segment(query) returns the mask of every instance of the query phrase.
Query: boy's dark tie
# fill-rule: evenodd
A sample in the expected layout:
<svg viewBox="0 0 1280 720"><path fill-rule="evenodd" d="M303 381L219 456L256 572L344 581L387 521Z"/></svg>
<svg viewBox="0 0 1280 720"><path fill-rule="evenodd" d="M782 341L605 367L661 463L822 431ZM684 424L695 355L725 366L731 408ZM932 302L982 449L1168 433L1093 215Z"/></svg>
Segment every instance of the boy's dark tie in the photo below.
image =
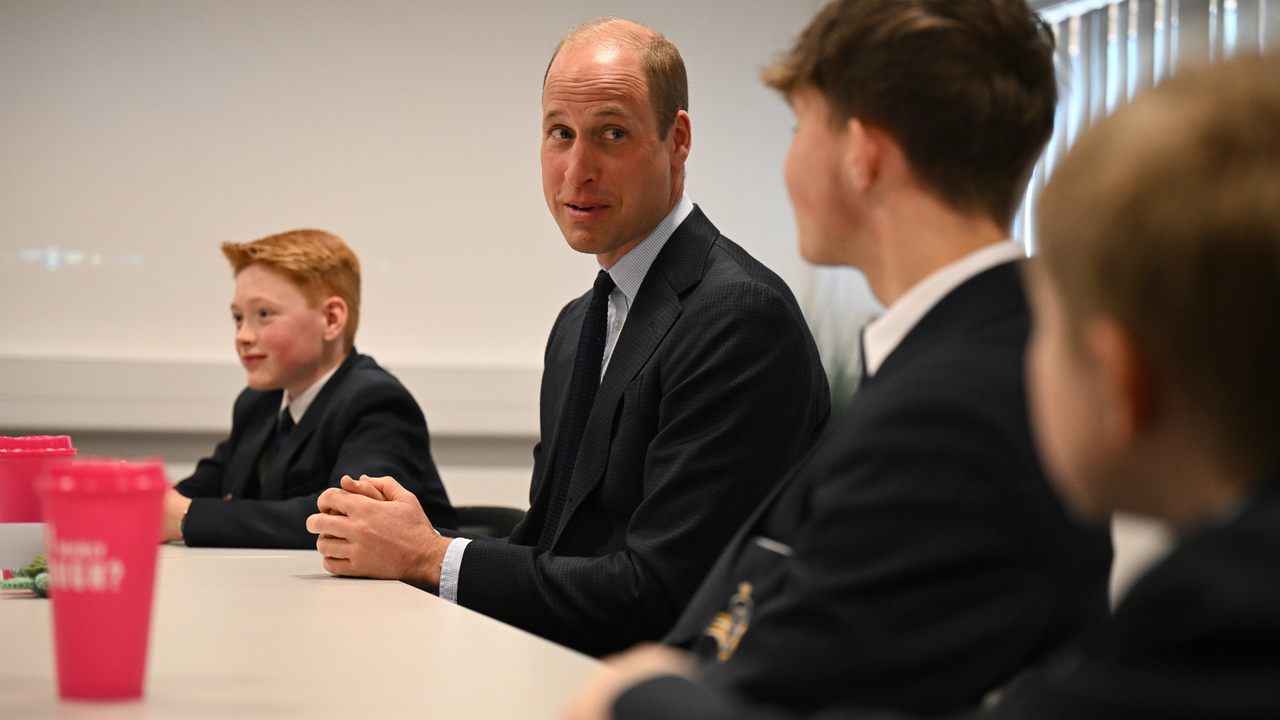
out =
<svg viewBox="0 0 1280 720"><path fill-rule="evenodd" d="M256 475L251 475L246 483L242 492L242 498L255 499L260 497L261 488L264 484L271 466L288 436L295 424L290 411L286 408L278 416L274 431L274 438L265 444L258 459Z"/></svg>
<svg viewBox="0 0 1280 720"><path fill-rule="evenodd" d="M616 285L608 273L602 270L598 275L594 285L591 299L583 320L569 391L561 417L559 440L553 460L550 496L541 528L538 547L547 550L551 549L562 513L580 444L599 384L603 354L607 336L608 297Z"/></svg>
<svg viewBox="0 0 1280 720"><path fill-rule="evenodd" d="M275 447L277 454L289 435L295 424L291 411L286 407L278 419L275 436Z"/></svg>

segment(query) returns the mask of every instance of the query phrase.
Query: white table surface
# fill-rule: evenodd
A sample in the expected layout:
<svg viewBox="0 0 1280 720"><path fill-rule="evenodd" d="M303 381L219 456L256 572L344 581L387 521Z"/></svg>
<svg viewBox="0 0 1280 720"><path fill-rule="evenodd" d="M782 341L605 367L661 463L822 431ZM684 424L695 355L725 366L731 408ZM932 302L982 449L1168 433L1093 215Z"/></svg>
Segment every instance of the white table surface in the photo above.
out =
<svg viewBox="0 0 1280 720"><path fill-rule="evenodd" d="M557 718L569 695L597 668L598 661L397 582L334 578L324 571L316 551L210 549L161 546L144 700L102 703L62 702L57 699L49 601L0 593L0 718L309 718Z"/></svg>

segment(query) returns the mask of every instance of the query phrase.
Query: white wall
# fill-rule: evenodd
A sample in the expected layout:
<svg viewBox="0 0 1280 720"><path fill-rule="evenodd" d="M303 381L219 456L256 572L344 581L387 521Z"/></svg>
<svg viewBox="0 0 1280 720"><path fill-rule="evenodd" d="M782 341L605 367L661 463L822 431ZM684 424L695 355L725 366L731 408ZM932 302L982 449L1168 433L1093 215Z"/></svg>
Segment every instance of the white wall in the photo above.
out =
<svg viewBox="0 0 1280 720"><path fill-rule="evenodd" d="M45 360L77 361L83 380L126 398L135 376L170 373L219 388L235 363L228 306L233 282L217 245L312 225L344 236L362 258L365 290L359 348L404 373L426 373L450 385L455 373L493 372L507 386L539 372L545 335L560 306L590 287L594 261L567 248L543 202L538 161L540 84L550 50L570 24L610 12L660 28L681 48L689 70L694 137L687 190L723 231L776 270L803 296L809 273L799 258L780 172L793 121L784 103L757 80L758 70L789 43L818 2L645 0L565 3L521 0L326 2L206 2L135 0L43 3L0 0L0 294L0 361L20 364L27 380L0 383L0 426L22 425L32 397L56 395L66 370ZM86 423L84 414L39 415L56 423ZM475 431L446 419L440 430ZM486 382L479 382L475 399L483 411ZM180 404L165 417L182 425ZM520 432L536 430L529 414Z"/></svg>

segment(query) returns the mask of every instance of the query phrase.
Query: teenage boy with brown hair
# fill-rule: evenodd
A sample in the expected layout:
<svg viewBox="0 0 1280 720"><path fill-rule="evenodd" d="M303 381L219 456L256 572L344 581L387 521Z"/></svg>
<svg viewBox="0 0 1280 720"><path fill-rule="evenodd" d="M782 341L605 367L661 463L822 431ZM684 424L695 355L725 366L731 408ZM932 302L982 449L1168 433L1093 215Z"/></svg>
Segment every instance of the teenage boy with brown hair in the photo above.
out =
<svg viewBox="0 0 1280 720"><path fill-rule="evenodd" d="M1110 549L1105 533L1075 528L1048 486L1034 452L1025 403L1023 363L1030 320L1017 262L1022 252L1006 235L1033 163L1052 131L1056 92L1051 36L1021 0L836 0L819 13L784 60L766 72L766 80L786 96L798 120L784 174L797 218L801 253L811 262L858 267L888 309L864 331L865 381L847 410L731 541L665 643L692 650L701 684L669 677L643 682L616 696L636 680L689 663L667 647L632 655L585 693L575 711L582 717L699 717L708 698L797 714L846 705L936 715L966 711L1105 616Z"/></svg>
<svg viewBox="0 0 1280 720"><path fill-rule="evenodd" d="M318 495L325 489L338 486L342 476L397 475L416 496L434 523L449 528L456 527L456 518L431 457L426 422L418 404L398 380L353 348L360 303L360 271L357 257L340 238L319 230L296 230L241 244L223 243L222 250L236 274L236 288L231 310L236 327L235 344L249 384L235 402L231 435L166 496L164 538L204 546L313 548L316 536L305 529L306 518L316 511Z"/></svg>

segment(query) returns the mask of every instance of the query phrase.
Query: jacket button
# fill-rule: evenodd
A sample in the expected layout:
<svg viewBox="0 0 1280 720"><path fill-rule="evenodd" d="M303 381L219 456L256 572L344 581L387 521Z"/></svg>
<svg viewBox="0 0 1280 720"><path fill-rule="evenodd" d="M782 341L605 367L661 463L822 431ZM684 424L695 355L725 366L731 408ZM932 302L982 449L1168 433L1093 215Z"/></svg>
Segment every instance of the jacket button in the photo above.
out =
<svg viewBox="0 0 1280 720"><path fill-rule="evenodd" d="M225 501L229 501L233 500L233 496L230 492L223 497L224 502Z"/></svg>

